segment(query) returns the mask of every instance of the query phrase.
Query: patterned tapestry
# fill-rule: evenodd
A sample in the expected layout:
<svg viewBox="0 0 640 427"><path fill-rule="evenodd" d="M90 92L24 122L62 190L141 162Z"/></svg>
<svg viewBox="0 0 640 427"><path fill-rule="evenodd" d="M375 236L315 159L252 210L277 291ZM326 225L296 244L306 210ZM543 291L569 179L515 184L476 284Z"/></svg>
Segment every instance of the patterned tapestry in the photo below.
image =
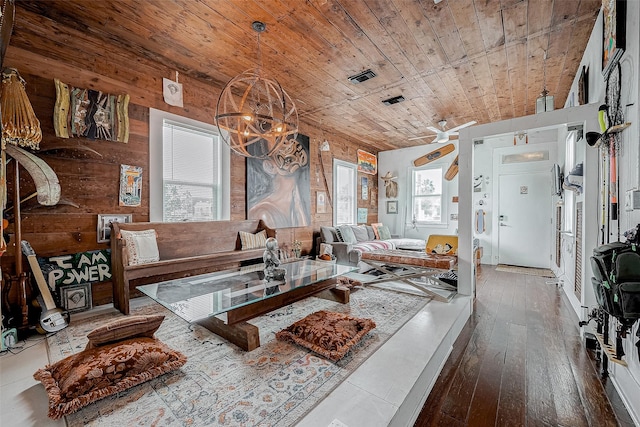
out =
<svg viewBox="0 0 640 427"><path fill-rule="evenodd" d="M247 199L248 219L262 219L267 226L274 228L302 227L310 225L310 177L309 154L309 136L298 134L297 138L288 140L270 157L265 159L253 158L247 158Z"/></svg>
<svg viewBox="0 0 640 427"><path fill-rule="evenodd" d="M71 87L57 79L54 79L56 90L56 102L54 108L54 125L56 136L63 138L76 137L85 137L91 139L100 139L127 143L129 135L129 123L128 112L129 94L113 95L94 90Z"/></svg>

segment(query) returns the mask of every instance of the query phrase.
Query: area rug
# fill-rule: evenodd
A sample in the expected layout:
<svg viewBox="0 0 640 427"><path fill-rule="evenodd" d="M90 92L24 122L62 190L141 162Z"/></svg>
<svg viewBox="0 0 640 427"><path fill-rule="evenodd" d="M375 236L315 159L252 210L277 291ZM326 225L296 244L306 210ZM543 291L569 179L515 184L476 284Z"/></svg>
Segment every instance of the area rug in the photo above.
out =
<svg viewBox="0 0 640 427"><path fill-rule="evenodd" d="M202 327L190 324L149 299L131 310L132 314L164 314L166 318L155 336L171 347L188 356L188 362L179 370L167 374L114 396L103 399L66 417L69 426L93 425L160 426L186 425L191 426L292 426L312 409L427 303L427 298L375 288L367 288L351 294L351 303L347 305L311 297L252 320L260 330L261 347L251 352L245 352ZM276 340L274 334L317 310L335 311L374 320L378 327L371 331L338 362L332 362L296 344ZM95 327L123 315L115 311L72 323L67 328L48 338L50 363L82 350L87 342L86 335Z"/></svg>
<svg viewBox="0 0 640 427"><path fill-rule="evenodd" d="M545 277L555 278L554 274L551 270L547 269L515 266L502 264L500 264L496 267L496 271L508 272L512 273L530 275Z"/></svg>

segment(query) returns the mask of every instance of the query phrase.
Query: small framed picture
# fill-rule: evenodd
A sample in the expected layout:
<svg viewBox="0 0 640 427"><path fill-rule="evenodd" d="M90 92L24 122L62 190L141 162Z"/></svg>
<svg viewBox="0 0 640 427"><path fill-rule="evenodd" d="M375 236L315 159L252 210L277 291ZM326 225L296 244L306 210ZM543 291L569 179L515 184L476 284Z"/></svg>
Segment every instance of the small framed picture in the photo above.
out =
<svg viewBox="0 0 640 427"><path fill-rule="evenodd" d="M97 242L100 243L110 242L110 232L111 234L110 224L113 222L129 223L132 222L132 214L98 214L97 225Z"/></svg>
<svg viewBox="0 0 640 427"><path fill-rule="evenodd" d="M61 287L61 302L64 309L70 313L84 311L90 309L92 306L92 302L91 283L83 283L75 285Z"/></svg>
<svg viewBox="0 0 640 427"><path fill-rule="evenodd" d="M397 214L398 212L398 201L396 200L392 201L388 201L386 202L387 214Z"/></svg>
<svg viewBox="0 0 640 427"><path fill-rule="evenodd" d="M326 193L323 191L317 191L316 194L316 212L319 213L326 213Z"/></svg>

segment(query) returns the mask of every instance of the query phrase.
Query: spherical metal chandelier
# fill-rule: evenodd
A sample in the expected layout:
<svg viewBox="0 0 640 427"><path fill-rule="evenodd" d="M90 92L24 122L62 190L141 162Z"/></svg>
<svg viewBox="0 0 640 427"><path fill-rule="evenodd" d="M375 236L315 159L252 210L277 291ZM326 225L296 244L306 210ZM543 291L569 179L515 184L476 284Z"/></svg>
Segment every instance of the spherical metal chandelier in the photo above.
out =
<svg viewBox="0 0 640 427"><path fill-rule="evenodd" d="M295 105L291 98L276 80L265 75L260 66L255 70L248 70L237 76L227 83L218 100L215 119L223 139L234 152L246 157L266 158L275 152L286 139L296 137L298 130L298 117ZM266 24L257 21L252 24L253 29L258 33L258 55L260 61L260 33L266 29Z"/></svg>

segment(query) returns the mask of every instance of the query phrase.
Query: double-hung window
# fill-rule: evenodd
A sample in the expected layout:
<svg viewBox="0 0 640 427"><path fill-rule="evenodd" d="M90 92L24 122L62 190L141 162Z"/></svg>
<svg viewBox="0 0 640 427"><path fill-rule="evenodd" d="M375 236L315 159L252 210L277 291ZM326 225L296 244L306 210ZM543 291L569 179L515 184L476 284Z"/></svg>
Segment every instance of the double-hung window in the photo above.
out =
<svg viewBox="0 0 640 427"><path fill-rule="evenodd" d="M150 112L150 152L151 220L167 222L192 221L209 221L229 219L229 150L222 140L216 127L155 110Z"/></svg>
<svg viewBox="0 0 640 427"><path fill-rule="evenodd" d="M446 206L445 199L446 197L443 179L444 172L442 167L434 166L435 167L415 169L412 170L412 183L411 212L416 223L421 224L446 224Z"/></svg>
<svg viewBox="0 0 640 427"><path fill-rule="evenodd" d="M357 165L338 160L334 160L333 174L334 180L334 198L333 219L334 225L349 224L356 224L357 220Z"/></svg>

